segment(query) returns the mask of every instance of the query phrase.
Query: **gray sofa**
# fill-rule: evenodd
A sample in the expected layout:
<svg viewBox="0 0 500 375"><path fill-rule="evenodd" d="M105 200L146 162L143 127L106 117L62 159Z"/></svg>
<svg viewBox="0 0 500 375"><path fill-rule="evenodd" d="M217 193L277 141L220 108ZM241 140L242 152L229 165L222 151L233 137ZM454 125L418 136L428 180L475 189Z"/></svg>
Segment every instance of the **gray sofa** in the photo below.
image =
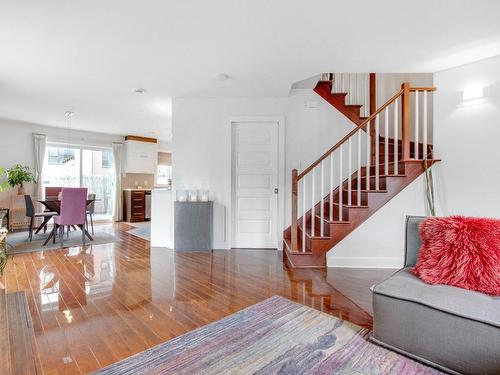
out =
<svg viewBox="0 0 500 375"><path fill-rule="evenodd" d="M405 267L386 280L372 288L373 294L374 326L372 340L379 344L433 366L454 374L500 374L500 297L493 297L480 293L443 285L428 285L415 276L411 271L416 261L421 244L419 233L419 224L425 218L412 216L406 219Z"/></svg>

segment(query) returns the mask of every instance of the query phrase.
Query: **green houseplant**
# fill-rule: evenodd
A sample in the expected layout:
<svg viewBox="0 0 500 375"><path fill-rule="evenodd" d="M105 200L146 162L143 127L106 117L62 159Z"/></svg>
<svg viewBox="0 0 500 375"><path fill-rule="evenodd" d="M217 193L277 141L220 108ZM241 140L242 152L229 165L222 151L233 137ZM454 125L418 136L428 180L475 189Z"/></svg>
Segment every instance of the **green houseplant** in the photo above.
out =
<svg viewBox="0 0 500 375"><path fill-rule="evenodd" d="M24 192L24 183L35 183L36 181L30 167L17 164L11 168L6 171L7 175L7 183L10 187L15 188L13 187L18 187L18 194L23 196Z"/></svg>
<svg viewBox="0 0 500 375"><path fill-rule="evenodd" d="M7 173L5 168L1 167L0 168L0 192L2 192L9 187L9 185L7 181Z"/></svg>

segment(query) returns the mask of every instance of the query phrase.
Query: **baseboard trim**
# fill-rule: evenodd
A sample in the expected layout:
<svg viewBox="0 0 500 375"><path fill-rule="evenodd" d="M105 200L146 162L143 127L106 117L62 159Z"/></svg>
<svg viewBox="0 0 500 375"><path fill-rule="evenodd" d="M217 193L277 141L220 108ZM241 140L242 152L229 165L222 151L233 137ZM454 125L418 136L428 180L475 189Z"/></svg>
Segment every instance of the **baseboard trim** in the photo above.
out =
<svg viewBox="0 0 500 375"><path fill-rule="evenodd" d="M334 257L327 257L327 267L352 268L402 268L404 260L403 257Z"/></svg>

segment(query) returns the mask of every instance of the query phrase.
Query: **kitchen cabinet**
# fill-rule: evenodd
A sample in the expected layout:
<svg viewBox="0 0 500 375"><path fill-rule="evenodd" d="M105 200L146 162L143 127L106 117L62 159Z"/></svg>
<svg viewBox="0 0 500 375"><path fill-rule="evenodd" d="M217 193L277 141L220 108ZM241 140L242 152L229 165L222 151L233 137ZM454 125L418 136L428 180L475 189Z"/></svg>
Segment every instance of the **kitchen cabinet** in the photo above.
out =
<svg viewBox="0 0 500 375"><path fill-rule="evenodd" d="M124 194L123 200L124 210L124 220L128 222L141 222L149 220L150 204L151 190L132 190L124 190L123 194Z"/></svg>
<svg viewBox="0 0 500 375"><path fill-rule="evenodd" d="M156 140L142 141L127 139L124 144L124 152L123 156L124 166L123 173L131 173L152 174L156 173L158 154L158 148Z"/></svg>

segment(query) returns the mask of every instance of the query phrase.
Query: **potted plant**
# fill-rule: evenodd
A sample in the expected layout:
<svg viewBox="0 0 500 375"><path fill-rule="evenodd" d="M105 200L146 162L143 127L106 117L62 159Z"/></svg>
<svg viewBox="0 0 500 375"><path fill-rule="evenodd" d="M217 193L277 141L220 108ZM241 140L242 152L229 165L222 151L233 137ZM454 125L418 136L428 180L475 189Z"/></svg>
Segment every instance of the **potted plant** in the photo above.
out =
<svg viewBox="0 0 500 375"><path fill-rule="evenodd" d="M24 195L24 183L35 183L36 181L34 176L29 166L24 166L17 164L11 168L6 171L7 175L7 183L10 187L15 188L13 187L18 187L18 195Z"/></svg>
<svg viewBox="0 0 500 375"><path fill-rule="evenodd" d="M0 192L2 192L9 187L9 185L7 181L7 176L6 169L1 167L0 168Z"/></svg>

